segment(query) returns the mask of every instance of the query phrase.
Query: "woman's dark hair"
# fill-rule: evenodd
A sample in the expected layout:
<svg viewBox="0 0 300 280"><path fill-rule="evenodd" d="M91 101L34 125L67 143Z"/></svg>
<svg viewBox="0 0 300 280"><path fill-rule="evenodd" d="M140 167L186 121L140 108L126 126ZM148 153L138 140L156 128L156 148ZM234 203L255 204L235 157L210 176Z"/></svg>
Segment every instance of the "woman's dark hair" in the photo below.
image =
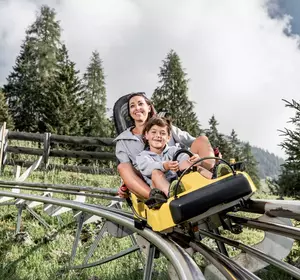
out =
<svg viewBox="0 0 300 280"><path fill-rule="evenodd" d="M154 107L151 101L149 100L144 92L135 92L137 93L132 93L132 94L128 96L128 100L127 104L128 114L129 119L134 123L134 121L132 117L130 115L130 99L136 96L140 96L144 98L145 102L150 106L151 110L148 115L147 121L151 118L156 115L156 112Z"/></svg>

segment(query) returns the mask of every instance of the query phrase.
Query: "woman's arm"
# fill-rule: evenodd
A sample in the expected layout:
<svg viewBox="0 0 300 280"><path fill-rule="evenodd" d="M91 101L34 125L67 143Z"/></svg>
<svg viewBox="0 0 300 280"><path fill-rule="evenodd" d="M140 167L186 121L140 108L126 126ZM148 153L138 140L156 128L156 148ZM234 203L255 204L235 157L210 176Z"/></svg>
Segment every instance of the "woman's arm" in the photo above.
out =
<svg viewBox="0 0 300 280"><path fill-rule="evenodd" d="M117 168L120 175L123 181L126 186L130 191L139 197L147 199L149 198L150 189L146 182L141 178L139 173L138 172L133 166L128 155L125 147L123 142L121 141L117 141L116 146L116 156L119 162L120 162Z"/></svg>
<svg viewBox="0 0 300 280"><path fill-rule="evenodd" d="M139 197L147 199L149 198L150 188L146 183L138 174L136 170L131 164L132 163L120 163L118 166L118 171L124 183L129 190L133 193Z"/></svg>
<svg viewBox="0 0 300 280"><path fill-rule="evenodd" d="M115 154L117 158L120 163L131 163L130 159L127 152L123 142L121 141L117 141L116 143Z"/></svg>
<svg viewBox="0 0 300 280"><path fill-rule="evenodd" d="M195 154L198 154L201 158L206 157L214 157L214 152L211 146L209 139L203 134L195 138L192 136L187 132L183 131L178 128L174 126L172 126L172 131L175 142L182 144L191 148L190 150ZM215 163L215 159L208 159L204 161L201 164L205 169L210 170L214 167Z"/></svg>
<svg viewBox="0 0 300 280"><path fill-rule="evenodd" d="M191 147L192 143L194 142L196 138L190 135L188 132L184 131L183 131L177 127L173 125L172 126L172 135L176 143L179 143L184 145L188 147Z"/></svg>

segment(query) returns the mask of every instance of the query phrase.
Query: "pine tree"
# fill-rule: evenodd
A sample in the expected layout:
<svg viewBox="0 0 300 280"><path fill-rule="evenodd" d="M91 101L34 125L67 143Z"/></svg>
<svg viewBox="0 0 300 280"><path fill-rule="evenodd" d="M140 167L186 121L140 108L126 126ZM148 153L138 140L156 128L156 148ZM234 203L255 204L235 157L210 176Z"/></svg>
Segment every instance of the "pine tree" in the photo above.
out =
<svg viewBox="0 0 300 280"><path fill-rule="evenodd" d="M209 119L209 124L208 137L212 146L214 147L218 147L219 145L219 134L217 126L219 125L219 124L216 119L214 115Z"/></svg>
<svg viewBox="0 0 300 280"><path fill-rule="evenodd" d="M103 63L98 52L94 51L90 59L90 62L84 75L84 83L83 108L83 114L81 120L82 125L84 129L83 133L87 136L98 136L107 137L111 132L111 126L109 120L107 119L106 112L107 111L106 104L107 99L106 96L105 78L103 66Z"/></svg>
<svg viewBox="0 0 300 280"><path fill-rule="evenodd" d="M167 55L166 59L162 61L164 65L160 68L160 72L158 76L160 78L159 83L161 85L156 88L152 96L152 100L157 111L160 112L164 111L172 118L173 124L184 130L189 132L192 136L197 136L201 133L199 122L194 111L194 103L188 99L188 79L186 78L187 74L183 71L180 59L176 52L172 50Z"/></svg>
<svg viewBox="0 0 300 280"><path fill-rule="evenodd" d="M7 83L4 88L8 101L10 111L14 119L17 130L24 130L30 132L44 132L50 129L48 121L52 113L49 109L49 101L53 95L52 86L57 68L57 58L60 45L60 29L59 22L55 20L55 11L47 6L42 6L38 15L35 21L26 31L26 37L21 47L20 53L16 60L16 64L7 79Z"/></svg>
<svg viewBox="0 0 300 280"><path fill-rule="evenodd" d="M234 129L232 129L229 140L230 154L230 158L234 158L236 162L237 161L240 161L241 155L241 150L240 146L241 144L236 133Z"/></svg>
<svg viewBox="0 0 300 280"><path fill-rule="evenodd" d="M53 94L49 99L49 111L53 113L48 115L49 119L47 121L51 126L51 131L64 135L76 135L80 134L79 118L80 114L79 100L82 94L83 86L78 76L79 71L75 70L75 63L70 60L66 46L63 44L59 51L58 60L58 67L52 89Z"/></svg>
<svg viewBox="0 0 300 280"><path fill-rule="evenodd" d="M260 186L260 179L258 174L257 163L252 153L250 144L248 143L246 143L243 147L242 149L241 158L242 161L245 162L245 170L249 175L253 181L256 187L259 188Z"/></svg>
<svg viewBox="0 0 300 280"><path fill-rule="evenodd" d="M226 139L218 130L218 126L219 124L214 115L209 119L209 128L207 131L207 136L213 148L218 147L222 155L222 158L225 160L229 160L231 152L230 153L230 148L229 144Z"/></svg>
<svg viewBox="0 0 300 280"><path fill-rule="evenodd" d="M9 112L7 103L5 97L5 96L1 88L0 89L0 125L2 126L5 121L6 123L6 128L12 130L14 129L14 125L13 120Z"/></svg>
<svg viewBox="0 0 300 280"><path fill-rule="evenodd" d="M232 155L231 148L230 144L224 135L220 134L219 133L218 146L220 151L221 151L223 159L229 161L230 161L231 155L230 157L231 153Z"/></svg>
<svg viewBox="0 0 300 280"><path fill-rule="evenodd" d="M291 117L289 123L292 123L294 126L294 130L285 128L286 129L280 131L285 138L283 142L280 145L284 150L287 156L287 158L283 166L282 173L279 178L278 183L281 189L281 192L287 195L291 195L295 196L300 194L300 104L294 100L290 101L284 100L285 106L296 110L294 117Z"/></svg>
<svg viewBox="0 0 300 280"><path fill-rule="evenodd" d="M32 66L31 59L31 54L30 47L26 40L21 47L21 51L19 55L16 60L16 64L13 68L13 73L12 71L7 79L7 83L4 87L4 92L8 102L9 111L13 118L15 125L16 129L22 131L35 132L37 131L36 114L36 108L37 104L35 99L31 97L32 93L32 89L34 86L34 82L35 70Z"/></svg>

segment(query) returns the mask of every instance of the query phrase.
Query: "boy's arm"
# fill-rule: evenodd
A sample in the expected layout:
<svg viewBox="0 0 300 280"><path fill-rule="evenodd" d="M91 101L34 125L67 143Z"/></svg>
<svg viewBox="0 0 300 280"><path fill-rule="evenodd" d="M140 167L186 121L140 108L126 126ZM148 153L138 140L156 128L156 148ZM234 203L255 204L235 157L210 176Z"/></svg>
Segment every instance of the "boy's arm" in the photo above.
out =
<svg viewBox="0 0 300 280"><path fill-rule="evenodd" d="M179 165L180 170L183 170L190 167L192 164L200 160L200 158L198 154L195 154L188 159L186 159L180 162L180 167ZM196 163L195 166L200 166L200 163Z"/></svg>
<svg viewBox="0 0 300 280"><path fill-rule="evenodd" d="M142 175L147 176L151 176L154 169L155 170L160 170L163 172L167 171L164 169L163 162L158 162L153 160L153 158L149 156L144 154L141 154L137 156L136 159L137 166Z"/></svg>
<svg viewBox="0 0 300 280"><path fill-rule="evenodd" d="M168 155L171 161L172 160L173 160L175 153L181 149L181 148L174 146L170 147L169 146ZM181 153L177 158L177 160L180 164L183 161L187 160L191 157L186 153Z"/></svg>
<svg viewBox="0 0 300 280"><path fill-rule="evenodd" d="M182 170L186 169L187 168L191 165L191 162L189 162L190 156L186 153L182 153L177 157L177 161L179 164L179 169ZM173 146L169 148L168 153L168 154L172 161L175 154L181 148L174 146Z"/></svg>

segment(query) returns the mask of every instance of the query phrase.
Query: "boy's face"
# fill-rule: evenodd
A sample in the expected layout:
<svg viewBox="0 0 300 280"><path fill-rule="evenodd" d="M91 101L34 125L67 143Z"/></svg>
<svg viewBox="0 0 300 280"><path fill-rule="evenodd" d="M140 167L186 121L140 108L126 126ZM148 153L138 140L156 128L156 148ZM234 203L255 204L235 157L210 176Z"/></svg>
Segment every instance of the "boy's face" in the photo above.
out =
<svg viewBox="0 0 300 280"><path fill-rule="evenodd" d="M152 148L162 150L169 141L170 139L170 135L168 134L167 127L162 127L155 125L151 127L151 128L147 133L146 131L145 137L148 141L150 148Z"/></svg>

